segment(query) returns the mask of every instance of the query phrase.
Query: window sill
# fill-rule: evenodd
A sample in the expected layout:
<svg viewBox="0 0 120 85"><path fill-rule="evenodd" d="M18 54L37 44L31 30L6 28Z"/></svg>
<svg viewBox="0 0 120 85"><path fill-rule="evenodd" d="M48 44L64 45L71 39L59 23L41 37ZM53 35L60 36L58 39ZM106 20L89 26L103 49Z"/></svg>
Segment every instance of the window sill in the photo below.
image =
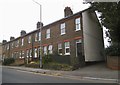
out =
<svg viewBox="0 0 120 85"><path fill-rule="evenodd" d="M67 54L63 54L66 55L70 55L70 53L65 53Z"/></svg>
<svg viewBox="0 0 120 85"><path fill-rule="evenodd" d="M61 55L63 54L58 54Z"/></svg>
<svg viewBox="0 0 120 85"><path fill-rule="evenodd" d="M75 32L82 30L80 29L74 31L77 31Z"/></svg>
<svg viewBox="0 0 120 85"><path fill-rule="evenodd" d="M47 38L45 39L49 39L51 38Z"/></svg>
<svg viewBox="0 0 120 85"><path fill-rule="evenodd" d="M65 35L65 33L63 34L61 34L61 36Z"/></svg>

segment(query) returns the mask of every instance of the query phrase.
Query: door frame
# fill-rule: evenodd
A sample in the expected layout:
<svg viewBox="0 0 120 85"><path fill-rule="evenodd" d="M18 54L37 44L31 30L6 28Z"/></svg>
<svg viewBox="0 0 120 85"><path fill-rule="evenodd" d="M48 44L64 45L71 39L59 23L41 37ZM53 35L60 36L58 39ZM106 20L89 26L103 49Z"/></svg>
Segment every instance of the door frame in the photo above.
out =
<svg viewBox="0 0 120 85"><path fill-rule="evenodd" d="M77 45L78 43L82 43L82 40L80 39L78 40L76 40L76 57L78 57L77 50Z"/></svg>

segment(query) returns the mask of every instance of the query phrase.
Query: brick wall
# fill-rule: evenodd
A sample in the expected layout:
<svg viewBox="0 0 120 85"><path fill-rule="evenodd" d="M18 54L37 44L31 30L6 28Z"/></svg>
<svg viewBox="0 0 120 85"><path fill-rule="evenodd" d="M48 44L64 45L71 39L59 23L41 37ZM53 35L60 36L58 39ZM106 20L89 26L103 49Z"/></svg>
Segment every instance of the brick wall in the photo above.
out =
<svg viewBox="0 0 120 85"><path fill-rule="evenodd" d="M120 55L119 57L117 56L107 56L107 66L112 69L115 70L120 70Z"/></svg>
<svg viewBox="0 0 120 85"><path fill-rule="evenodd" d="M62 48L63 48L62 52L64 56L65 54L65 42L70 42L70 54L68 59L70 59L70 62L69 63L73 65L76 64L80 64L80 62L79 62L77 57L76 56L76 40L81 39L83 42L82 23L82 18L81 13L79 13L67 18L62 19L51 24L47 25L42 28L42 47L50 45L53 45L53 54L57 52L58 52L58 43L62 43ZM25 59L27 54L27 52L26 54L27 50L32 49L32 60L34 56L35 51L34 53L34 49L36 48L39 48L40 44L40 41L35 41L35 34L39 32L40 30L38 29L36 30L35 30L29 33L19 37L9 42L8 42L5 44L4 45L5 47L8 43L10 45L10 49L4 51L5 57L12 57L12 54L13 56L16 51L18 54L17 58L21 57L20 56L20 52L22 51L26 52L24 54ZM75 29L75 19L80 17L81 21L81 30L77 31ZM66 34L62 35L61 36L60 29L60 25L63 23L65 23L65 30ZM50 29L50 38L48 39L46 39L46 30L49 29ZM30 35L32 39L30 44L29 42L28 44L28 38ZM19 39L19 43L18 47L15 47L16 40L17 42ZM25 45L21 46L22 40L24 37L24 44ZM12 43L14 43L13 49L12 47ZM39 58L38 54L37 53L37 58ZM43 54L43 49L42 51L42 56ZM84 53L82 53L83 55L84 57Z"/></svg>

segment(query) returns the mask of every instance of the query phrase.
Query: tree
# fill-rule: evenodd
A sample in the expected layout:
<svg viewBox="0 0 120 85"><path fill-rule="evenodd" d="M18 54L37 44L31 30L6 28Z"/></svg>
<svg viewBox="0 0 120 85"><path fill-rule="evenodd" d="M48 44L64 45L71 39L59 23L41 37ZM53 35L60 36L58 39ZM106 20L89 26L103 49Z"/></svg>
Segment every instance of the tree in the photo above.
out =
<svg viewBox="0 0 120 85"><path fill-rule="evenodd" d="M120 56L120 52L119 54L120 50L120 1L118 2L88 2L90 3L92 8L91 11L97 11L101 13L100 18L99 16L101 24L109 30L106 32L106 36L110 38L111 45L107 48L106 48L105 52L106 50L107 55L118 56Z"/></svg>
<svg viewBox="0 0 120 85"><path fill-rule="evenodd" d="M112 43L116 43L119 44L120 42L120 0L117 4L117 2L95 2L91 3L93 2L90 3L93 9L92 10L92 11L96 11L101 12L100 21L101 19L101 24L105 27L106 27L107 30L108 28L108 33L106 33L107 37L109 37L110 38Z"/></svg>

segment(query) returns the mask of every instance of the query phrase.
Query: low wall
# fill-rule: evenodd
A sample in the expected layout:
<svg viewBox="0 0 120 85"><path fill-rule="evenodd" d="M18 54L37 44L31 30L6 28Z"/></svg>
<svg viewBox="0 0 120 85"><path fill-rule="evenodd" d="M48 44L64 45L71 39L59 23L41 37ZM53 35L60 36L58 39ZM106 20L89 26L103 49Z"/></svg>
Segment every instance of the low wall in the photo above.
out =
<svg viewBox="0 0 120 85"><path fill-rule="evenodd" d="M112 69L115 70L120 70L120 55L119 57L117 56L107 56L107 66Z"/></svg>

